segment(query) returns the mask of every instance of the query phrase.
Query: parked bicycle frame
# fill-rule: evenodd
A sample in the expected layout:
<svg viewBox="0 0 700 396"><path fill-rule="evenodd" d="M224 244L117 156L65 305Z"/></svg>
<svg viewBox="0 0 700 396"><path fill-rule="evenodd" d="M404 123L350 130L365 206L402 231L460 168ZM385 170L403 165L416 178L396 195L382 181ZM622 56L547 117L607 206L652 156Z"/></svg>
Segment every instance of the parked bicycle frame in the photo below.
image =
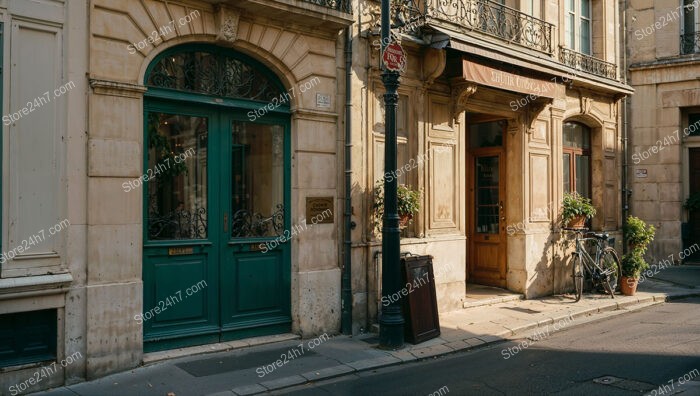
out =
<svg viewBox="0 0 700 396"><path fill-rule="evenodd" d="M576 233L575 250L572 254L572 276L574 283L574 288L576 301L579 301L582 295L584 287L585 279L590 279L594 285L601 286L614 300L614 294L620 279L620 260L615 250L610 246L606 246L610 238L608 233L598 233L590 232L586 229L577 229L563 228L567 231L572 231ZM584 247L584 243L592 241L595 243L595 259Z"/></svg>

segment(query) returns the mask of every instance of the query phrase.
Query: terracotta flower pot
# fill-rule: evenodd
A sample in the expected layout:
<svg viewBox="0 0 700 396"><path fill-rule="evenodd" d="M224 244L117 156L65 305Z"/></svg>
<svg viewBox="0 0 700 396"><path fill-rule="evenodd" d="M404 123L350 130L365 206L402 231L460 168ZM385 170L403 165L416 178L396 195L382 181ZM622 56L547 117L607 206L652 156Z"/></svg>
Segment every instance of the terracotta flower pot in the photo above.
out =
<svg viewBox="0 0 700 396"><path fill-rule="evenodd" d="M399 223L400 228L405 228L410 220L412 219L412 215L410 214L400 214L400 218Z"/></svg>
<svg viewBox="0 0 700 396"><path fill-rule="evenodd" d="M621 276L620 286L622 294L629 296L635 295L638 284L638 278L629 277Z"/></svg>
<svg viewBox="0 0 700 396"><path fill-rule="evenodd" d="M574 217L570 220L568 224L568 228L583 228L585 227L586 217L585 215L579 215Z"/></svg>

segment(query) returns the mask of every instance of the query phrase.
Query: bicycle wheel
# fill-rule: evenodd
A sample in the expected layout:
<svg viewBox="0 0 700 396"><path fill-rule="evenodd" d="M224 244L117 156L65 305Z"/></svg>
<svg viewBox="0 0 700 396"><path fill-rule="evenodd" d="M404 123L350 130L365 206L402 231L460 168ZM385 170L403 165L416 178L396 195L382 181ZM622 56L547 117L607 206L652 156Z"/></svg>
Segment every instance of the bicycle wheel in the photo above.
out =
<svg viewBox="0 0 700 396"><path fill-rule="evenodd" d="M621 279L620 272L620 261L616 252L612 247L606 247L601 255L599 263L598 262L600 269L604 271L604 276L600 281L608 293L614 298L614 292L618 287L618 283Z"/></svg>
<svg viewBox="0 0 700 396"><path fill-rule="evenodd" d="M583 290L584 282L584 277L583 268L580 256L574 253L572 263L572 277L574 285L575 301L578 302L581 298Z"/></svg>

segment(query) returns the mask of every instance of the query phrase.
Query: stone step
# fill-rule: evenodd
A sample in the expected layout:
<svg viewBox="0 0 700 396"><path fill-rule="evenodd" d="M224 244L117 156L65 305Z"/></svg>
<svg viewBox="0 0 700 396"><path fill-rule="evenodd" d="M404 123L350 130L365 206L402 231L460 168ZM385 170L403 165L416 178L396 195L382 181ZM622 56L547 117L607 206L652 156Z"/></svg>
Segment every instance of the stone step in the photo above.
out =
<svg viewBox="0 0 700 396"><path fill-rule="evenodd" d="M507 302L522 300L524 299L524 295L520 294L510 294L506 295L497 295L492 297L482 298L477 299L465 297L463 300L463 308L465 309L477 307L486 306Z"/></svg>

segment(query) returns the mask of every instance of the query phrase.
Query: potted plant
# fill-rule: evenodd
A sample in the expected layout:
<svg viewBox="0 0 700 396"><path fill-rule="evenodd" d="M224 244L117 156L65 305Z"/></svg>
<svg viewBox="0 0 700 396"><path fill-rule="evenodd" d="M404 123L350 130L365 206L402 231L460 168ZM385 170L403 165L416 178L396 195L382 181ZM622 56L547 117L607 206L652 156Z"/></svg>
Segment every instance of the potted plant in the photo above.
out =
<svg viewBox="0 0 700 396"><path fill-rule="evenodd" d="M576 192L572 193L565 193L563 198L562 209L562 224L568 228L584 228L586 220L592 218L596 213L596 209L592 204L590 199L582 196Z"/></svg>
<svg viewBox="0 0 700 396"><path fill-rule="evenodd" d="M628 245L632 251L639 250L642 254L644 252L655 236L655 227L652 225L648 225L642 220L634 216L629 216L623 228L624 237Z"/></svg>
<svg viewBox="0 0 700 396"><path fill-rule="evenodd" d="M401 184L397 186L397 209L400 219L400 228L405 228L412 219L413 218L413 214L419 211L420 207L421 192L416 190L411 189L405 185ZM374 206L376 223L381 224L384 212L384 198L383 181L379 180L375 186L374 193Z"/></svg>
<svg viewBox="0 0 700 396"><path fill-rule="evenodd" d="M636 249L625 255L621 262L621 279L620 286L621 292L625 295L631 296L635 294L637 288L640 275L643 271L649 268L649 264L645 261L642 250Z"/></svg>
<svg viewBox="0 0 700 396"><path fill-rule="evenodd" d="M626 242L630 249L628 254L624 256L621 262L621 290L624 295L635 295L640 274L649 267L643 256L649 244L653 241L656 232L654 225L648 225L642 220L634 216L628 216L627 220L623 228L623 234Z"/></svg>

